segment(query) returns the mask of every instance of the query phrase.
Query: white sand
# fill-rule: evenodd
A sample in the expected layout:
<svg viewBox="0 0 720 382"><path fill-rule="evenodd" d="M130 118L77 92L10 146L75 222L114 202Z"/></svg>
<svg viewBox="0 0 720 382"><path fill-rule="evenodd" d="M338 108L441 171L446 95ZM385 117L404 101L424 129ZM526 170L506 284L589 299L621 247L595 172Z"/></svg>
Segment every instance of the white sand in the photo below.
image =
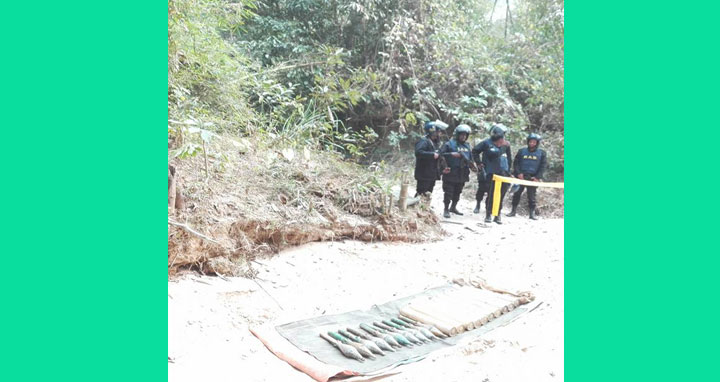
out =
<svg viewBox="0 0 720 382"><path fill-rule="evenodd" d="M459 209L466 213L464 217L453 216L450 220L463 225L441 223L450 235L442 241L424 244L383 243L371 244L356 242L314 243L291 249L253 265L259 270L258 281L267 292L249 279L188 276L168 282L168 331L169 381L313 381L309 377L274 356L248 330L248 324L267 323L278 324L315 316L368 308L373 305L416 293L458 278L481 277L493 286L514 291L531 290L542 303L535 311L525 313L509 325L498 328L466 344L430 356L420 362L397 368L402 373L382 379L388 381L559 381L564 379L563 367L564 349L563 319L564 315L563 278L564 254L562 218L531 221L526 217L504 218L504 225L483 224L484 209L479 216L471 213L471 201L462 200ZM441 190L437 190L432 201L435 208L441 205Z"/></svg>

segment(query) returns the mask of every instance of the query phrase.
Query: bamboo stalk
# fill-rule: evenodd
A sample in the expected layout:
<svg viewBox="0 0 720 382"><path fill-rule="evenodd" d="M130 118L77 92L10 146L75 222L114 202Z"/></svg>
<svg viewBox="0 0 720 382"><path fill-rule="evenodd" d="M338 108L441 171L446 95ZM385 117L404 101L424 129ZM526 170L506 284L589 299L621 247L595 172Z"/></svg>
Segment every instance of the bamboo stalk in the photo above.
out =
<svg viewBox="0 0 720 382"><path fill-rule="evenodd" d="M171 211L175 210L176 198L176 183L177 185L176 178L174 168L173 166L169 166L168 177L169 180L168 185L168 206Z"/></svg>
<svg viewBox="0 0 720 382"><path fill-rule="evenodd" d="M203 148L204 162L204 166L206 177L207 179L209 176L208 171L208 167L207 152L205 140L203 138Z"/></svg>
<svg viewBox="0 0 720 382"><path fill-rule="evenodd" d="M461 322L453 318L448 316L439 310L434 307L430 301L414 301L411 306L411 307L417 311L437 318L456 329L459 333L465 331L466 329L465 325Z"/></svg>
<svg viewBox="0 0 720 382"><path fill-rule="evenodd" d="M457 291L471 295L475 295L484 298L489 298L493 300L504 301L509 302L513 302L518 299L512 296L494 292L487 290L478 288L466 287L458 288Z"/></svg>
<svg viewBox="0 0 720 382"><path fill-rule="evenodd" d="M476 325L481 326L487 324L491 320L497 317L495 313L499 313L499 308L492 304L485 303L481 301L469 301L467 305L471 306L474 312L474 316L476 317Z"/></svg>
<svg viewBox="0 0 720 382"><path fill-rule="evenodd" d="M407 207L407 200L409 184L404 182L404 178L402 183L401 186L398 203L400 211L406 211Z"/></svg>
<svg viewBox="0 0 720 382"><path fill-rule="evenodd" d="M471 330L482 325L482 320L476 308L462 299L461 296L453 295L445 295L435 299L434 307L444 312L451 317L462 323L466 330Z"/></svg>
<svg viewBox="0 0 720 382"><path fill-rule="evenodd" d="M488 320L500 317L501 315L505 313L505 306L499 306L490 302L479 300L471 303L478 307L482 317L482 315L488 316Z"/></svg>
<svg viewBox="0 0 720 382"><path fill-rule="evenodd" d="M489 303L497 305L506 313L513 310L520 305L519 299L502 296L496 293L478 289L474 290L470 289L460 289L453 292L469 300L489 302Z"/></svg>
<svg viewBox="0 0 720 382"><path fill-rule="evenodd" d="M442 321L435 317L429 315L425 313L419 311L410 306L407 306L399 310L401 314L411 319L428 324L432 325L443 333L448 336L453 336L458 334L458 331L449 324Z"/></svg>
<svg viewBox="0 0 720 382"><path fill-rule="evenodd" d="M495 293L481 290L463 289L459 289L452 292L460 297L469 301L481 301L489 303L496 306L502 310L504 314L516 308L517 306L515 299L500 297Z"/></svg>
<svg viewBox="0 0 720 382"><path fill-rule="evenodd" d="M473 330L475 327L475 320L467 311L463 311L460 306L454 303L447 301L439 301L435 303L434 308L438 309L445 313L449 317L457 322L459 322L466 331Z"/></svg>

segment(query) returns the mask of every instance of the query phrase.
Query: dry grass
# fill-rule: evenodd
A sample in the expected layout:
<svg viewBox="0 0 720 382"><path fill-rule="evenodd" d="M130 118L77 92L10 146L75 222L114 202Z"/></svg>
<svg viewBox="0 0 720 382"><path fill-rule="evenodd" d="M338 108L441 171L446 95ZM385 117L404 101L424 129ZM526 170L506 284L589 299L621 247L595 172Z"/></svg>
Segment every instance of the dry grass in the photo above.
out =
<svg viewBox="0 0 720 382"><path fill-rule="evenodd" d="M536 196L537 203L537 207L536 211L539 216L546 218L564 218L564 189L546 188L539 187ZM471 181L467 183L463 193L463 198L468 205L474 205L476 190L477 192L477 180L471 176ZM522 216L527 216L529 212L527 198L527 191L524 191L521 197L521 201L518 207L518 211ZM512 195L509 191L505 197L503 203L503 213L510 213ZM484 198L483 203L486 203Z"/></svg>
<svg viewBox="0 0 720 382"><path fill-rule="evenodd" d="M564 218L564 189L546 188L539 187L536 196L537 204L536 212L540 216L546 218ZM527 216L529 213L529 209L527 199L527 191L524 191L521 197L520 203L518 207L518 213L523 216ZM510 213L512 194L508 193L505 200L503 211Z"/></svg>
<svg viewBox="0 0 720 382"><path fill-rule="evenodd" d="M176 166L180 185L185 198L185 209L169 213L168 242L168 264L170 273L190 269L211 274L253 276L249 260L274 253L286 247L316 241L351 239L370 241L388 240L414 242L434 239L440 232L435 215L422 209L410 209L404 213L390 206L387 181L381 173L342 159L334 153L303 148L284 147L257 139L240 140L216 136L208 147L208 177L205 176L204 159L202 153L193 158L180 160L169 157L169 161Z"/></svg>

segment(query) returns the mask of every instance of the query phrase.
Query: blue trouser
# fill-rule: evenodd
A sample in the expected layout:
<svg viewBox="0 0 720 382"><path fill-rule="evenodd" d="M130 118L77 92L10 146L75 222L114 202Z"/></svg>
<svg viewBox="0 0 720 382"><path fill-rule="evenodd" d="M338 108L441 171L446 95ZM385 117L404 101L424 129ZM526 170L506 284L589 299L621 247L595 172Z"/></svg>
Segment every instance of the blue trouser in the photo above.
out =
<svg viewBox="0 0 720 382"><path fill-rule="evenodd" d="M418 195L423 195L427 192L428 192L432 193L436 182L436 180L432 180L420 179L422 180L417 180L417 184L415 197L420 196Z"/></svg>
<svg viewBox="0 0 720 382"><path fill-rule="evenodd" d="M465 182L461 182L443 181L444 201L445 208L449 208L448 207L452 201L452 207L456 206L459 200L462 190L464 186Z"/></svg>
<svg viewBox="0 0 720 382"><path fill-rule="evenodd" d="M521 196L525 188L527 188L528 203L530 210L534 210L536 207L536 195L537 187L531 186L523 186L521 185L517 191L513 194L512 205L515 209L519 204L521 200Z"/></svg>
<svg viewBox="0 0 720 382"><path fill-rule="evenodd" d="M504 197L510 186L510 184L502 181L500 195L495 195L495 180L491 180L489 184L488 196L486 200L486 216L490 216L492 212L492 208L494 197L500 197L498 215L499 216L502 209L502 204ZM488 175L489 179L492 179L492 174Z"/></svg>

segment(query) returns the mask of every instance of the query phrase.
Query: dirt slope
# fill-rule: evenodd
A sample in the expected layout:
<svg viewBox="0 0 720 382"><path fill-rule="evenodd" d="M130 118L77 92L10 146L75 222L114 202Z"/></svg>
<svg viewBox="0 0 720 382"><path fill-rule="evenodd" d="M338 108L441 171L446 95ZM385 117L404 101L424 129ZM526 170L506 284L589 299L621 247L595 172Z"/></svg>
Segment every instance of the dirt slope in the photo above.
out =
<svg viewBox="0 0 720 382"><path fill-rule="evenodd" d="M505 225L485 225L479 216L469 212L470 202L463 199L459 208L468 214L449 220L463 224L440 223L450 235L442 241L416 244L398 243L364 243L352 241L314 243L282 251L278 255L252 263L258 274L257 281L236 277L226 279L188 275L168 282L168 368L170 381L312 381L309 377L276 358L248 331L248 325L259 323L280 323L314 316L364 308L444 283L459 277L482 277L491 285L512 290L531 290L543 304L508 325L495 330L474 341L431 356L421 362L399 368L400 374L383 379L389 381L548 381L563 380L563 317L564 313L563 282L564 251L562 219L529 220L525 217L505 218ZM432 202L436 210L441 204L437 191Z"/></svg>
<svg viewBox="0 0 720 382"><path fill-rule="evenodd" d="M245 276L254 274L247 261L290 247L311 242L350 238L368 242L381 241L423 242L434 239L440 233L435 216L419 209L402 212L391 202L388 188L399 185L400 179L393 180L398 173L389 166L363 166L332 152L283 146L277 142L259 137L237 139L227 136L216 136L208 146L208 170L206 174L204 157L200 155L180 160L169 154L168 162L175 167L175 186L180 189L184 207L168 209L168 266L170 275L190 269L206 274Z"/></svg>

